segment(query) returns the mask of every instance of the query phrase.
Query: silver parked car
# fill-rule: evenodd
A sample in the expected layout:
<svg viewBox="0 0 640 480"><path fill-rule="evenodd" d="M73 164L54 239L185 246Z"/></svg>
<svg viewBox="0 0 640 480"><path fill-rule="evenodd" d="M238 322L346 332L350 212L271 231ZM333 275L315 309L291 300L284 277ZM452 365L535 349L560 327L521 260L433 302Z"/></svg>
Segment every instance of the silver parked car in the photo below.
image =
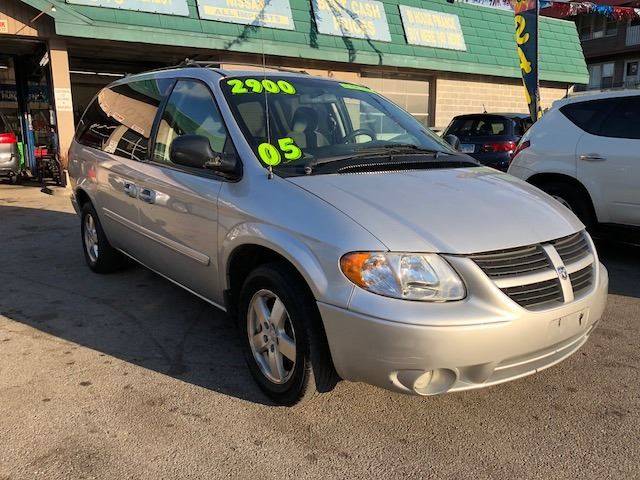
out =
<svg viewBox="0 0 640 480"><path fill-rule="evenodd" d="M18 139L14 131L12 130L11 125L7 118L0 112L0 177L4 177L9 179L11 183L17 183L20 179L20 157L18 145Z"/></svg>
<svg viewBox="0 0 640 480"><path fill-rule="evenodd" d="M85 258L91 269L102 274L120 267L125 254L228 313L239 324L248 365L259 386L277 403L289 405L332 388L338 379L366 382L400 392L427 395L478 388L526 376L566 359L585 343L603 313L609 278L583 225L568 210L536 188L457 153L400 108L366 87L277 70L227 71L211 67L188 66L127 77L102 90L84 114L69 154L74 204L80 215Z"/></svg>

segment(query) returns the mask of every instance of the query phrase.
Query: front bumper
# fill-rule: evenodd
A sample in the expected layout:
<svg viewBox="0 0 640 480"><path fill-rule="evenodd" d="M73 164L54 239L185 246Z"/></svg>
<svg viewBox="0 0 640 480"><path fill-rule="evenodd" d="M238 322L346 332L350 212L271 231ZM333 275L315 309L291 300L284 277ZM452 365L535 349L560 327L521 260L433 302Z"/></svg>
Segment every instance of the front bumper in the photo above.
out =
<svg viewBox="0 0 640 480"><path fill-rule="evenodd" d="M369 314L359 313L322 303L318 303L334 364L339 375L345 380L365 382L396 391L426 395L479 388L508 381L535 373L563 360L579 349L587 340L603 313L608 291L608 275L604 265L598 264L595 281L591 291L579 299L556 308L542 311L527 310L508 300L501 299L495 304L473 299L447 304L430 304L380 298L392 303L395 321L388 318L390 311L383 308L377 310L385 319ZM427 317L416 323L416 309L421 309Z"/></svg>
<svg viewBox="0 0 640 480"><path fill-rule="evenodd" d="M77 197L75 191L72 190L72 192L70 195L70 200L76 214L80 215L80 209Z"/></svg>

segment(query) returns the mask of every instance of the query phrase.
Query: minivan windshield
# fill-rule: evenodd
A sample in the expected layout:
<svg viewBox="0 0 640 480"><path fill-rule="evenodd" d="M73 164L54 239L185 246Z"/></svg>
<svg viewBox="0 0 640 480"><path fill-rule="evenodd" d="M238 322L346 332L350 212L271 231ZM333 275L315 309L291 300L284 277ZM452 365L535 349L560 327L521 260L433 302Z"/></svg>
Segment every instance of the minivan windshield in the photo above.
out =
<svg viewBox="0 0 640 480"><path fill-rule="evenodd" d="M249 143L262 163L288 174L296 174L322 164L339 163L341 169L372 157L378 162L390 161L400 155L429 157L430 162L444 161L453 151L448 144L431 132L408 113L367 87L317 78L268 75L260 72L253 76L228 77L221 80L221 87L235 117Z"/></svg>

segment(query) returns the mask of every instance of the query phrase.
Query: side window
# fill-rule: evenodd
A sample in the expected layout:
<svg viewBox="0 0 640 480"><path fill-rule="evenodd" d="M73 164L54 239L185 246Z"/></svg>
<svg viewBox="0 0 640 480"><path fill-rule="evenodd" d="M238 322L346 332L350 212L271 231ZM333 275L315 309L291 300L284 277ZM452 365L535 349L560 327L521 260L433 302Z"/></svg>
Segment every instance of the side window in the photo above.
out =
<svg viewBox="0 0 640 480"><path fill-rule="evenodd" d="M180 80L174 88L162 116L158 129L152 160L161 164L173 165L169 155L171 143L176 137L187 134L194 134L203 136L207 138L213 151L219 153L229 153L233 148L220 113L208 88L199 81L191 80Z"/></svg>
<svg viewBox="0 0 640 480"><path fill-rule="evenodd" d="M623 97L617 104L603 122L599 134L602 136L617 138L640 139L640 97Z"/></svg>
<svg viewBox="0 0 640 480"><path fill-rule="evenodd" d="M563 106L560 110L570 121L583 130L594 135L598 135L600 127L607 113L609 112L616 101L615 99L607 99L603 100L598 100L574 103Z"/></svg>
<svg viewBox="0 0 640 480"><path fill-rule="evenodd" d="M148 160L148 143L155 116L162 99L167 93L172 81L168 79L150 79L107 87L100 91L81 119L76 135L76 140L81 144L129 159L143 161Z"/></svg>

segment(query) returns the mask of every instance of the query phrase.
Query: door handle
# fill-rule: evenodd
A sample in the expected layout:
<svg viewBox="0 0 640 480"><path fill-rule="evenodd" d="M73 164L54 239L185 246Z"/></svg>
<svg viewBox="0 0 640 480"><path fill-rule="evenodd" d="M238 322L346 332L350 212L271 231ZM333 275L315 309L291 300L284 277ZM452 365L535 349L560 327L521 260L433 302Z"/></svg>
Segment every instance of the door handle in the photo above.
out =
<svg viewBox="0 0 640 480"><path fill-rule="evenodd" d="M135 198L137 197L137 186L134 184L129 182L125 182L123 188L124 192L129 196Z"/></svg>
<svg viewBox="0 0 640 480"><path fill-rule="evenodd" d="M585 161L605 161L607 157L604 157L598 154L593 153L591 154L584 154L579 156L580 160Z"/></svg>
<svg viewBox="0 0 640 480"><path fill-rule="evenodd" d="M150 189L146 188L142 188L139 193L138 196L139 199L147 203L152 204L155 202L156 192Z"/></svg>

